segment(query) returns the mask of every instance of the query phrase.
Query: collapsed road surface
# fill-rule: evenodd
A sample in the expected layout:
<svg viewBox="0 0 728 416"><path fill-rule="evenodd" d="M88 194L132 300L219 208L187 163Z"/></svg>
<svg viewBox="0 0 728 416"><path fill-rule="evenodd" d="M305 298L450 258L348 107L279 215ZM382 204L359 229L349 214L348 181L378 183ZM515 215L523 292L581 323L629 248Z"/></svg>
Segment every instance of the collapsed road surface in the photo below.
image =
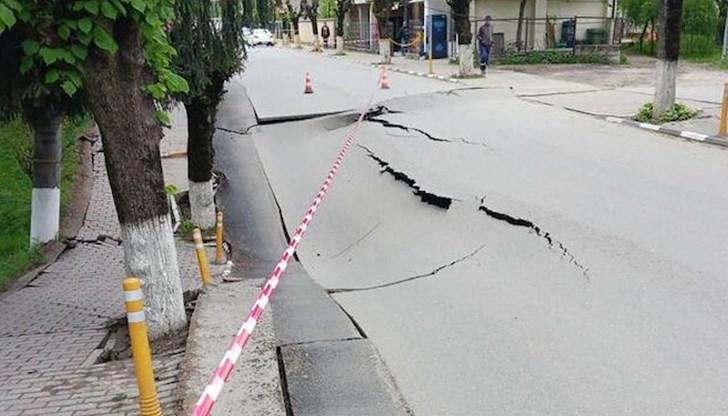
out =
<svg viewBox="0 0 728 416"><path fill-rule="evenodd" d="M368 340L363 356L378 358L356 363L386 378L378 387L397 390L389 406L349 414L413 413L417 415L713 415L728 413L728 326L728 281L726 275L728 222L722 220L728 201L724 178L728 177L728 154L721 149L664 138L556 108L517 99L509 89L459 89L456 84L392 74L392 89L374 94L374 105L328 196L298 252L300 271L327 291L319 297L342 308L276 307L276 325L308 331L305 313L344 313L356 330L342 330L338 341ZM362 107L376 86L377 71L303 53L274 49L253 51L242 79L260 123L239 140L253 140L287 232L294 230L344 140L354 118L348 111ZM281 357L283 365L297 367L286 374L288 408L297 414L337 414L310 397L322 391L302 389L312 356L331 367L313 374L337 377L351 365L339 343L332 355L320 350ZM304 71L312 71L315 91L310 97L302 94ZM361 389L355 378L333 389ZM309 315L308 323L326 320L320 315ZM293 340L290 344L305 345L308 340ZM295 303L295 292L285 298Z"/></svg>

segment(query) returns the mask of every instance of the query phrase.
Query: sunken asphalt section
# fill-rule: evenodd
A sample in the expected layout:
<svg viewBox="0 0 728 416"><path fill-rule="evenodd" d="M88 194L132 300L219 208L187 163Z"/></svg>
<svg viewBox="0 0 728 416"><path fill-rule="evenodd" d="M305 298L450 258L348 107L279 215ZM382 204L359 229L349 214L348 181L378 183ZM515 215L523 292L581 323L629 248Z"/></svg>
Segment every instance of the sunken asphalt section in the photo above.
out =
<svg viewBox="0 0 728 416"><path fill-rule="evenodd" d="M256 376L263 377L262 383L270 384L270 370L258 371L267 363L259 363L248 369L245 351L242 358L242 366L232 377L223 393L215 414L249 414L281 414L283 405L286 415L405 415L411 413L374 346L358 326L324 290L297 262L290 264L262 322L272 320L275 336L273 340L280 379L279 389L260 389L254 386ZM216 169L225 176L217 195L218 204L226 214L226 235L233 248L234 276L243 277L243 282L230 284L224 283L201 297L199 308L209 323L216 315L207 304L220 303L216 318L241 324L254 297L244 305L245 313L229 316L229 309L215 299L219 292L229 292L227 303L245 301L246 295L238 296L239 289L232 287L241 284L260 289L286 246L286 228L252 140L257 127L253 109L240 82L232 81L218 117L218 132L215 137ZM254 345L269 342L264 326L257 329L247 349L265 361L271 350ZM205 343L211 334L192 324L190 343ZM192 390L185 399L185 410L195 403L194 384L188 383L185 390ZM239 406L243 403L250 404L243 396L262 395L249 406ZM351 122L352 114L341 115L341 123ZM224 351L230 340L219 340L223 345L215 350ZM204 357L204 361L217 362L223 353L212 358ZM223 336L229 338L231 326ZM198 395L205 385L198 385ZM244 383L234 380L247 379ZM214 366L207 369L210 374Z"/></svg>

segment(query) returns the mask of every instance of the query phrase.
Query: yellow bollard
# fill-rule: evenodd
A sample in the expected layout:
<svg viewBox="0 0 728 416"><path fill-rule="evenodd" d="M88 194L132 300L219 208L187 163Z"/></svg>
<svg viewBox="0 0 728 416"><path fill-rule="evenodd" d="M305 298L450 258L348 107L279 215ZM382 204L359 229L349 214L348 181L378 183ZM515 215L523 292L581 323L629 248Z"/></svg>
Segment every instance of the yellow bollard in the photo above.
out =
<svg viewBox="0 0 728 416"><path fill-rule="evenodd" d="M722 136L728 135L728 81L724 85L724 93L723 97L721 117L719 131L719 135Z"/></svg>
<svg viewBox="0 0 728 416"><path fill-rule="evenodd" d="M162 416L162 412L158 398L153 371L151 354L147 331L147 327L143 307L143 297L139 278L126 278L123 282L128 325L139 395L140 416Z"/></svg>
<svg viewBox="0 0 728 416"><path fill-rule="evenodd" d="M193 231L193 237L194 243L202 280L205 285L211 282L209 267L207 257L202 238L200 229L196 227Z"/></svg>
<svg viewBox="0 0 728 416"><path fill-rule="evenodd" d="M223 222L223 215L222 211L217 213L216 234L216 256L215 263L219 265L221 264L225 264L225 256L223 248L223 239L224 235Z"/></svg>

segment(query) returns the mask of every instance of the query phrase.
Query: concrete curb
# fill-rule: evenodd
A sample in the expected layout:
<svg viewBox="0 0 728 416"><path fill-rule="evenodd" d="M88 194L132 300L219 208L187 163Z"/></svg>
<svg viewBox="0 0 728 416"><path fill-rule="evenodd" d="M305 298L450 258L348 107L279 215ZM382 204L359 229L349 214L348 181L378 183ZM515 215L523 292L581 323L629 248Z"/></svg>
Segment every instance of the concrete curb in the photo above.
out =
<svg viewBox="0 0 728 416"><path fill-rule="evenodd" d="M642 129L666 134L692 141L702 142L716 145L724 147L728 147L728 139L715 136L711 136L703 134L687 131L680 131L649 123L645 123L618 117L609 116L604 118L606 121L617 124L623 124Z"/></svg>
<svg viewBox="0 0 728 416"><path fill-rule="evenodd" d="M462 82L455 78L451 77L447 77L442 75L430 74L399 68L388 65L382 64L372 63L361 61L351 61L357 64L381 69L386 69L389 71L420 77L433 79L441 81L459 84Z"/></svg>

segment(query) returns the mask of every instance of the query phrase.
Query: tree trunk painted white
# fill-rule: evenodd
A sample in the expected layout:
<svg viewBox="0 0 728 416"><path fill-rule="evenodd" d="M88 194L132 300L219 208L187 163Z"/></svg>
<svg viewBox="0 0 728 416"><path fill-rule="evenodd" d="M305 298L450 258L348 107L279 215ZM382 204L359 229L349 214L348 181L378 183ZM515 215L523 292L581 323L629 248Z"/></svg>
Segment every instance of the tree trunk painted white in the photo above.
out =
<svg viewBox="0 0 728 416"><path fill-rule="evenodd" d="M38 188L34 187L32 191L31 225L30 238L31 245L38 244L43 244L56 238L59 228L60 192L60 188Z"/></svg>
<svg viewBox="0 0 728 416"><path fill-rule="evenodd" d="M191 210L191 217L193 224L204 230L213 228L216 224L216 214L212 181L200 182L196 182L189 180L189 198Z"/></svg>
<svg viewBox="0 0 728 416"><path fill-rule="evenodd" d="M474 49L472 44L465 45L459 45L458 58L459 56L459 76L464 77L472 76L474 72Z"/></svg>
<svg viewBox="0 0 728 416"><path fill-rule="evenodd" d="M50 114L39 112L32 115L30 119L34 132L34 148L32 176L33 187L32 194L30 244L43 244L56 238L59 230L60 199L61 157L62 152L61 133L61 117Z"/></svg>
<svg viewBox="0 0 728 416"><path fill-rule="evenodd" d="M675 104L676 90L677 61L658 60L656 66L656 84L654 97L653 118L657 120L668 108Z"/></svg>
<svg viewBox="0 0 728 416"><path fill-rule="evenodd" d="M337 36L336 39L336 54L343 55L344 53L344 40L342 36Z"/></svg>
<svg viewBox="0 0 728 416"><path fill-rule="evenodd" d="M389 39L379 39L379 53L382 57L382 62L387 64L391 64L391 44Z"/></svg>
<svg viewBox="0 0 728 416"><path fill-rule="evenodd" d="M168 215L143 221L139 223L121 224L121 230L124 247L125 259L128 274L140 279L143 284L145 311L150 339L156 339L186 327L186 315L183 301L181 280L179 274L175 244L173 238L171 220Z"/></svg>
<svg viewBox="0 0 728 416"><path fill-rule="evenodd" d="M314 37L314 42L313 47L316 52L320 51L321 49L320 39L318 34L315 34Z"/></svg>
<svg viewBox="0 0 728 416"><path fill-rule="evenodd" d="M301 48L301 40L300 35L296 34L294 37L295 48Z"/></svg>

